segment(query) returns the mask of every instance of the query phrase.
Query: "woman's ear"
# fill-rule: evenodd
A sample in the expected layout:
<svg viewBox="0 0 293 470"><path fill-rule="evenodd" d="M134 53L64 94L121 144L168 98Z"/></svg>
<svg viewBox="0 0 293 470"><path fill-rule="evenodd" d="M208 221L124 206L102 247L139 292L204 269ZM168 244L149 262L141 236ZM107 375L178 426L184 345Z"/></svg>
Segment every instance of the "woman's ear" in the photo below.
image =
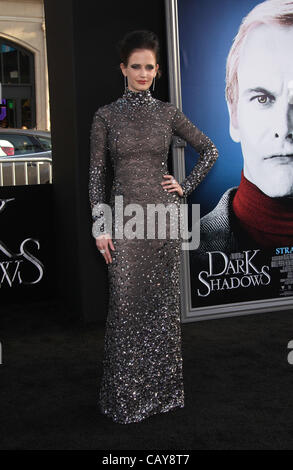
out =
<svg viewBox="0 0 293 470"><path fill-rule="evenodd" d="M120 68L124 76L128 75L126 73L126 68L123 62L121 63L120 64Z"/></svg>

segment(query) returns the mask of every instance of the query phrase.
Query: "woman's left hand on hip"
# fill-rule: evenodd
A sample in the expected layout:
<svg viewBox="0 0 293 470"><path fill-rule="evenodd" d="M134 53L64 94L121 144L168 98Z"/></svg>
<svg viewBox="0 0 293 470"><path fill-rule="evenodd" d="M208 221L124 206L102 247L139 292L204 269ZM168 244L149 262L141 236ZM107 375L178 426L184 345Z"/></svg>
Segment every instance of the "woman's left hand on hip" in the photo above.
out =
<svg viewBox="0 0 293 470"><path fill-rule="evenodd" d="M177 191L180 197L181 196L182 198L183 194L183 191L180 185L173 176L174 175L170 175L166 174L168 175L163 175L163 178L165 178L165 180L161 182L163 189L167 189L169 191L167 192L172 192Z"/></svg>

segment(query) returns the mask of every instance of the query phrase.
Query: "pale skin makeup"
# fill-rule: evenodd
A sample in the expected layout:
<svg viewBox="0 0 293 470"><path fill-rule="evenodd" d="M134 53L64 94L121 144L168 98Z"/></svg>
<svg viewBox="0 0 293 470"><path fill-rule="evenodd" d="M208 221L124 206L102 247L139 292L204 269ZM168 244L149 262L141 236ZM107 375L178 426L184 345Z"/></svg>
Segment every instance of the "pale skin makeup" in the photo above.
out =
<svg viewBox="0 0 293 470"><path fill-rule="evenodd" d="M265 194L271 197L292 197L293 193L293 106L292 102L293 58L292 48L293 40L293 26L261 25L248 34L241 52L238 70L239 97L238 102L232 106L228 105L230 118L230 134L233 141L241 143L244 162L244 176Z"/></svg>
<svg viewBox="0 0 293 470"><path fill-rule="evenodd" d="M144 49L135 49L129 56L127 64L121 63L120 66L123 75L127 77L128 89L134 92L146 91L150 88L157 73L160 65L156 63L156 56L152 50ZM102 253L107 264L112 262L112 259L110 249L115 250L110 234L107 234L101 235L96 239L96 245L99 250L105 250L105 253ZM163 190L170 192L177 191L181 197L183 194L182 188L172 175L166 174L168 175L163 175L164 180L161 183ZM171 181L174 179L173 184Z"/></svg>
<svg viewBox="0 0 293 470"><path fill-rule="evenodd" d="M123 74L127 78L128 88L132 91L136 92L148 90L152 84L153 80L156 76L160 65L156 63L156 56L152 50L144 49L134 49L130 55L127 64L120 63L120 67Z"/></svg>

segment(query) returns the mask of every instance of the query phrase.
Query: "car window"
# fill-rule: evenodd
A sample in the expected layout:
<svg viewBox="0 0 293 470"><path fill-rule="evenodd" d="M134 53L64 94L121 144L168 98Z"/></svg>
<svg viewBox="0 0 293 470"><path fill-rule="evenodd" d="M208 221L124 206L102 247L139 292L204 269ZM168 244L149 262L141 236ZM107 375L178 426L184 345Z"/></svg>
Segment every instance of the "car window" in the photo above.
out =
<svg viewBox="0 0 293 470"><path fill-rule="evenodd" d="M7 134L1 133L1 139L4 139L9 141L13 144L15 151L15 155L25 154L39 152L43 150L38 144L36 141L32 140L29 136L14 134Z"/></svg>
<svg viewBox="0 0 293 470"><path fill-rule="evenodd" d="M51 139L49 138L39 136L35 136L39 141L41 144L43 148L43 150L51 150L52 146L51 143Z"/></svg>

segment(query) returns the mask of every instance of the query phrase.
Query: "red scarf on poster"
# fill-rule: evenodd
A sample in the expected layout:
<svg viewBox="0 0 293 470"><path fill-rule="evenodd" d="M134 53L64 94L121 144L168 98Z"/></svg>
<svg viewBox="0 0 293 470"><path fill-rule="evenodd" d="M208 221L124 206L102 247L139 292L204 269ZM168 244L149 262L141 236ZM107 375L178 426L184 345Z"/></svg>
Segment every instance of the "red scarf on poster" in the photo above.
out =
<svg viewBox="0 0 293 470"><path fill-rule="evenodd" d="M233 209L242 227L256 242L259 247L263 248L278 247L293 246L293 199L285 198L272 198L266 195L261 191L252 183L246 179L242 171L240 184L233 200Z"/></svg>

